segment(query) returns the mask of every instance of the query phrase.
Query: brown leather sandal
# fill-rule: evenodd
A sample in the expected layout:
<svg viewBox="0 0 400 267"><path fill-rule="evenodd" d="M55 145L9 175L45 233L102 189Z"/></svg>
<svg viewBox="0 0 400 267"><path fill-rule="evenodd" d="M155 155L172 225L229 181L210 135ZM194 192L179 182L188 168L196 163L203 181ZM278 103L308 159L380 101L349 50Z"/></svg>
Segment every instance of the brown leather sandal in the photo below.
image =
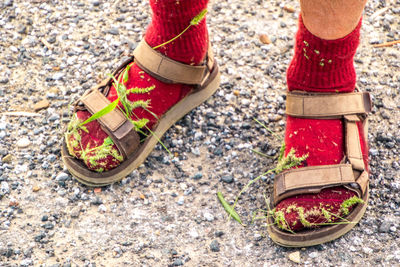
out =
<svg viewBox="0 0 400 267"><path fill-rule="evenodd" d="M140 139L132 124L118 108L98 119L102 128L111 138L124 158L123 162L117 167L109 171L100 173L88 170L86 166L79 160L69 155L65 139L62 148L62 160L72 175L81 182L90 186L104 186L121 180L140 165L148 156L161 137L172 125L186 114L209 98L217 89L220 83L220 75L218 66L213 56L210 45L204 64L200 66L191 66L170 59L154 50L143 40L134 51L132 56L119 67L113 74L116 78L122 72L129 63L134 62L146 72L152 76L166 83L178 83L190 85L193 89L190 93L167 111L159 120L152 130L154 134L148 136L144 142L140 143ZM111 103L106 97L112 84L112 79L108 78L94 88L84 94L75 106L75 110L88 110L92 115Z"/></svg>
<svg viewBox="0 0 400 267"><path fill-rule="evenodd" d="M345 219L351 223L339 224L291 233L284 231L275 225L273 218L268 217L268 231L272 240L279 245L287 247L304 247L316 245L331 241L340 237L352 229L360 220L366 209L369 195L368 190L368 171L365 167L361 147L357 122L361 122L364 128L364 139L368 138L367 114L371 111L372 105L369 93L362 93L357 91L353 93L333 94L318 93L288 92L286 103L286 113L291 116L303 118L326 119L336 119L340 118L344 121L345 129L345 156L341 164L305 167L286 171L276 176L274 183L274 189L273 194L268 205L271 210L283 199L300 194L313 193L318 193L324 188L336 186L343 186L355 192L357 196L363 199L363 203L357 205Z"/></svg>

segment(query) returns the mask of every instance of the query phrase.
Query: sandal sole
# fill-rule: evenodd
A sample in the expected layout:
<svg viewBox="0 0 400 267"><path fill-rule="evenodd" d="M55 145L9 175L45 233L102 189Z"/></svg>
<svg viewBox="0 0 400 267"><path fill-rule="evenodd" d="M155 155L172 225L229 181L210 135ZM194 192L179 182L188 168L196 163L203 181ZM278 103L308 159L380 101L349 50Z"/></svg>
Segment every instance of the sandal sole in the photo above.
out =
<svg viewBox="0 0 400 267"><path fill-rule="evenodd" d="M119 166L107 172L99 173L88 170L80 161L69 155L65 140L64 140L61 152L62 156L62 159L68 170L79 182L91 187L101 187L120 181L142 164L154 148L158 141L168 129L189 112L200 105L213 95L220 85L220 73L218 70L215 76L206 87L190 94L176 104L163 115L156 127L153 131L154 135L149 136L137 152L133 154L119 165Z"/></svg>

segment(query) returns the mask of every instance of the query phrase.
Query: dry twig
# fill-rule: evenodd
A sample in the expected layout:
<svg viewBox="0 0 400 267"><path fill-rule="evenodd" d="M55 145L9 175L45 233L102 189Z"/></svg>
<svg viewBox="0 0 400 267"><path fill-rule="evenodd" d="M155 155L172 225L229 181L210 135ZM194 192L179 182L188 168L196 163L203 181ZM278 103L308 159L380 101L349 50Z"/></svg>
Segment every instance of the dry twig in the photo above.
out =
<svg viewBox="0 0 400 267"><path fill-rule="evenodd" d="M396 44L400 44L400 40L396 40L395 41L385 42L380 44L376 44L372 46L375 48L388 47L392 46Z"/></svg>

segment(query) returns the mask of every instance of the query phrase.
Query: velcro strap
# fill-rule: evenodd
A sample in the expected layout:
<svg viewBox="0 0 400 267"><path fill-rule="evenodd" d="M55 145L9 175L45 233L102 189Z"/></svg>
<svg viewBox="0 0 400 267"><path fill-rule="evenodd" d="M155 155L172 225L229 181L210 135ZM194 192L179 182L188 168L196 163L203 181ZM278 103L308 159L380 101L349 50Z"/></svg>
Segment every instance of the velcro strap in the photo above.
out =
<svg viewBox="0 0 400 267"><path fill-rule="evenodd" d="M142 40L136 48L133 53L136 63L147 72L148 72L152 75L172 83L180 83L192 85L201 85L204 81L206 76L208 76L207 69L208 64L200 66L194 66L186 64L181 63L173 60L163 55L152 48L143 40ZM208 63L214 59L210 58Z"/></svg>
<svg viewBox="0 0 400 267"><path fill-rule="evenodd" d="M102 128L112 139L114 143L118 148L121 153L125 159L132 153L133 153L140 143L140 139L138 135L134 129L133 125L117 107L108 113L98 118L98 120L102 126ZM84 95L80 100L91 113L94 114L104 108L110 104L110 102L99 90L95 89Z"/></svg>
<svg viewBox="0 0 400 267"><path fill-rule="evenodd" d="M92 90L91 92L83 96L80 100L93 115L98 112L110 104L110 101L98 90ZM127 119L122 113L119 109L115 108L115 109L108 113L102 116L98 119L101 123L112 131L116 131L120 126L124 124Z"/></svg>
<svg viewBox="0 0 400 267"><path fill-rule="evenodd" d="M336 165L331 165L313 166L294 169L284 172L276 176L274 184L274 203L275 205L284 198L300 194L313 193L319 193L323 188L354 183L356 182L353 172L351 164L338 164Z"/></svg>
<svg viewBox="0 0 400 267"><path fill-rule="evenodd" d="M316 118L357 114L365 114L371 112L372 104L370 96L368 92L359 92L335 94L307 93L306 94L293 92L288 92L286 102L286 114L296 117L303 117Z"/></svg>

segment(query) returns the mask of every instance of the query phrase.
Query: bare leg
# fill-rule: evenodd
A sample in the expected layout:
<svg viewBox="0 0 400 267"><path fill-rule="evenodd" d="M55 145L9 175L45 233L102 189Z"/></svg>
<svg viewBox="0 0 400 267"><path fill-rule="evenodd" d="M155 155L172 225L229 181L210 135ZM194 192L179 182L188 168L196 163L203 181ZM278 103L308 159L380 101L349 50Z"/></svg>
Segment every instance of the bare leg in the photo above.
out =
<svg viewBox="0 0 400 267"><path fill-rule="evenodd" d="M321 39L332 40L341 38L347 35L355 29L360 19L367 0L330 0L326 1L316 0L300 0L301 8L301 14L304 24L309 31Z"/></svg>

